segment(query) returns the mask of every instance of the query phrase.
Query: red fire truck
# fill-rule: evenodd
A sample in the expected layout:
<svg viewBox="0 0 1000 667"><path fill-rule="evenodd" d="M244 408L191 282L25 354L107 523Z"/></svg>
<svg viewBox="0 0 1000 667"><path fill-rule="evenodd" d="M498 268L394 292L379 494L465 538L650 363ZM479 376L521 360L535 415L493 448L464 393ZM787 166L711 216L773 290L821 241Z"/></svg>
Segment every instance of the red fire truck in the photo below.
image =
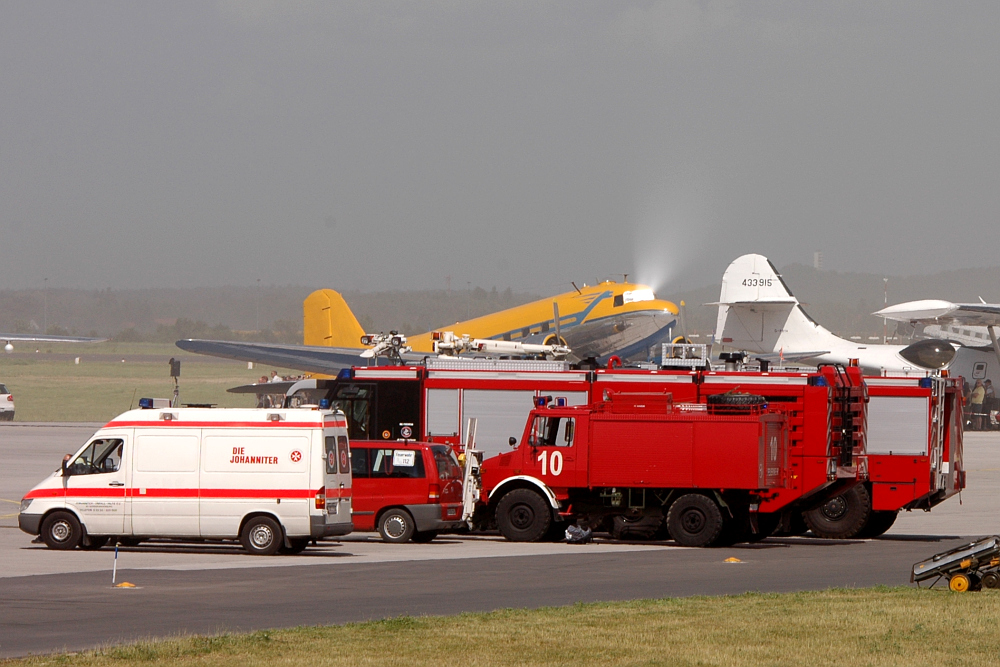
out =
<svg viewBox="0 0 1000 667"><path fill-rule="evenodd" d="M801 511L822 505L863 478L864 452L863 387L858 370L828 367L821 373L716 372L691 370L627 369L570 370L563 362L499 360L429 360L422 366L396 367L366 367L347 369L335 380L306 380L290 388L289 404L330 402L346 412L351 441L412 439L449 444L461 451L468 417L477 417L476 447L486 458L508 451L510 437L522 432L527 414L539 396L559 396L567 406L599 402L608 390L635 392L670 392L676 402L707 403L710 396L735 391L763 394L770 403L783 405L790 421L790 487L763 500L757 535L765 535L781 521L790 529L801 522ZM616 536L656 532L649 519L623 514L609 527ZM852 440L850 446L841 446L844 435Z"/></svg>
<svg viewBox="0 0 1000 667"><path fill-rule="evenodd" d="M482 488L477 519L483 524L495 524L510 541L538 541L555 530L561 532L566 522L601 528L621 516L665 526L671 537L681 545L702 547L743 539L751 508L791 485L788 465L789 419L785 410L768 408L762 397L745 394L725 394L708 403L674 403L671 393L624 393L608 390L604 400L589 406L566 406L543 397L529 415L522 439L514 451L484 460L477 476Z"/></svg>
<svg viewBox="0 0 1000 667"><path fill-rule="evenodd" d="M867 442L870 480L805 513L803 529L808 526L815 535L833 538L871 537L882 534L892 526L900 510L929 509L960 492L966 484L963 456L962 401L961 378L941 377L865 377L870 397Z"/></svg>

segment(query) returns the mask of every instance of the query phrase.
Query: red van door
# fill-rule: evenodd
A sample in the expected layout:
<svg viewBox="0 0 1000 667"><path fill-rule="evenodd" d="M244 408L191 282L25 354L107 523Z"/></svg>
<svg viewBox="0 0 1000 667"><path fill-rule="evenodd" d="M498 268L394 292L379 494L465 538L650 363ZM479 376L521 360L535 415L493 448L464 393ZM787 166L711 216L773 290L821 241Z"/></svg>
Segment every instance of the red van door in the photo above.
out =
<svg viewBox="0 0 1000 667"><path fill-rule="evenodd" d="M369 457L371 450L367 447L361 446L356 442L350 447L352 483L352 517L355 531L369 531L374 530L375 514L382 505L381 482L371 478Z"/></svg>

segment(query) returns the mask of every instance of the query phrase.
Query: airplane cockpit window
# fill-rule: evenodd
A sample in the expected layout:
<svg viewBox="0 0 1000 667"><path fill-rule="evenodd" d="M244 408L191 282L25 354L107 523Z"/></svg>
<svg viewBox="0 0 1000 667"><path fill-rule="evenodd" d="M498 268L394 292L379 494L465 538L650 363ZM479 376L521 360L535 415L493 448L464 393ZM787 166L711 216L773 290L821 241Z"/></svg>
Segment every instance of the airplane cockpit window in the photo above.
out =
<svg viewBox="0 0 1000 667"><path fill-rule="evenodd" d="M123 440L115 438L93 440L72 462L66 466L66 474L71 475L79 475L115 472L120 468L124 444Z"/></svg>

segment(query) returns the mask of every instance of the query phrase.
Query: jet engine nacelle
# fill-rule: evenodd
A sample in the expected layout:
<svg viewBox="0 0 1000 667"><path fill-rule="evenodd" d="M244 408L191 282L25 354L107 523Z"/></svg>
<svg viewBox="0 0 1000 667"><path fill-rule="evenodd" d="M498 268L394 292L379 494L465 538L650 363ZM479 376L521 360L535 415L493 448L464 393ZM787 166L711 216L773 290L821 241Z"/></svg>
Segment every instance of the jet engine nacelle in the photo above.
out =
<svg viewBox="0 0 1000 667"><path fill-rule="evenodd" d="M899 351L900 356L917 366L933 370L944 368L954 359L957 349L950 343L944 340L926 339L912 344Z"/></svg>

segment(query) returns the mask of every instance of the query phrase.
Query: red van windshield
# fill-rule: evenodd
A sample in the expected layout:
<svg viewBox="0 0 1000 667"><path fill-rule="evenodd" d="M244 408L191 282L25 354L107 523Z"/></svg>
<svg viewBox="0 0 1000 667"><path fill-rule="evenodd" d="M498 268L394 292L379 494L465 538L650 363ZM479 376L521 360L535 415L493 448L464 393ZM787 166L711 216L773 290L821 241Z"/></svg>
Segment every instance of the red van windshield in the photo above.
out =
<svg viewBox="0 0 1000 667"><path fill-rule="evenodd" d="M442 445L432 445L431 448L437 467L439 478L443 480L461 479L463 475L462 469L454 452L450 447Z"/></svg>

